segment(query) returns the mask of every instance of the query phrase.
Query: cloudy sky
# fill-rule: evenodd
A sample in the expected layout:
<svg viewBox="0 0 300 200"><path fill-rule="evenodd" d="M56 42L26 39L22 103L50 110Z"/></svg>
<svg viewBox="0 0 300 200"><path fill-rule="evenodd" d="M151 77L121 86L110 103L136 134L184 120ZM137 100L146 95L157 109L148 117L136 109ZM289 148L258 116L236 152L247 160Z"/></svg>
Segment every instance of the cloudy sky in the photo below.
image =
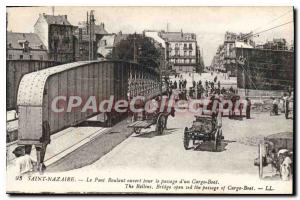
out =
<svg viewBox="0 0 300 200"><path fill-rule="evenodd" d="M68 19L73 25L77 25L79 21L86 20L86 12L94 9L96 18L96 23L104 22L107 31L113 33L119 32L121 29L123 33L141 32L146 29L157 30L166 30L169 23L169 31L179 31L196 33L198 44L203 51L205 65L209 66L218 46L223 43L225 31L246 33L252 31L256 33L278 26L287 22L293 21L293 7L54 7L55 15L68 15ZM11 7L7 8L8 18L8 30L16 32L33 32L33 26L37 19L40 13L52 14L52 7ZM262 33L254 40L259 43L276 38L285 38L289 43L293 40L294 34L293 23L288 24Z"/></svg>

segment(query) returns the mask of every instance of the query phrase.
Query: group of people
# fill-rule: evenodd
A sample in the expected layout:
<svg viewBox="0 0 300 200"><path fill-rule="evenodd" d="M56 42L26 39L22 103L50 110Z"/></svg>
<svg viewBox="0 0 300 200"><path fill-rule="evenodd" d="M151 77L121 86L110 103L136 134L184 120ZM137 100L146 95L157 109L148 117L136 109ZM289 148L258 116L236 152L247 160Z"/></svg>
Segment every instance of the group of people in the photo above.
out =
<svg viewBox="0 0 300 200"><path fill-rule="evenodd" d="M198 98L207 97L216 94L221 95L219 94L224 94L228 92L232 93L236 93L232 86L228 89L225 89L223 86L221 89L221 85L220 80L219 82L216 75L213 81L209 81L207 80L203 83L200 79L198 82L194 80L192 82L192 87L189 88L189 96L193 98ZM187 89L187 81L185 78L184 80L180 79L177 84L176 79L174 82L170 81L168 81L168 85L171 90L176 89L174 90L179 89L182 93L186 93ZM181 77L179 78L182 78L182 74Z"/></svg>
<svg viewBox="0 0 300 200"><path fill-rule="evenodd" d="M177 89L181 90L186 89L187 83L186 79L184 80L179 80L177 85L176 79L174 82L170 81L169 83L169 87L172 89Z"/></svg>
<svg viewBox="0 0 300 200"><path fill-rule="evenodd" d="M292 93L284 93L282 97L281 98L277 98L273 97L271 98L272 100L272 104L271 113L275 115L278 115L279 113L279 105L281 101L282 105L281 111L285 113L286 120L287 118L288 120L289 116L290 107L292 107L293 100L293 96Z"/></svg>

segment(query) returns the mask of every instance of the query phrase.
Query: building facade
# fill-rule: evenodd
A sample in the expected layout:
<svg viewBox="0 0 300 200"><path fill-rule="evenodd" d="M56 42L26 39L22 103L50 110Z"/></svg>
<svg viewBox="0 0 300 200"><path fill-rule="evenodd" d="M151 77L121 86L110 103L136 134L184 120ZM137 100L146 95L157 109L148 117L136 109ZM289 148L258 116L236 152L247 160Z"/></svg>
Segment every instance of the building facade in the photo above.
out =
<svg viewBox="0 0 300 200"><path fill-rule="evenodd" d="M75 57L74 52L74 38L73 36L74 28L67 19L67 15L57 15L59 16L52 15L40 14L38 19L34 26L34 32L39 36L43 43L46 47L48 51L49 60L58 62L63 63L73 62Z"/></svg>
<svg viewBox="0 0 300 200"><path fill-rule="evenodd" d="M7 32L7 60L48 60L48 55L46 46L43 43L37 34L33 33L23 33Z"/></svg>
<svg viewBox="0 0 300 200"><path fill-rule="evenodd" d="M122 40L126 40L128 38L129 34L125 34L120 31L119 33L115 34L116 33L108 34L104 35L97 43L97 53L99 57L109 58L112 54L115 48Z"/></svg>
<svg viewBox="0 0 300 200"><path fill-rule="evenodd" d="M168 44L166 48L167 48L167 61L172 65L172 69L176 71L178 73L189 73L195 71L196 71L197 65L199 65L199 59L197 58L198 54L198 48L196 39L196 35L193 33L173 32L167 32L161 31L159 34L160 37L165 40Z"/></svg>
<svg viewBox="0 0 300 200"><path fill-rule="evenodd" d="M88 14L87 21L85 21L79 22L78 27L76 27L75 32L75 59L76 61L81 60L93 60L97 59L102 56L98 54L99 42L105 35L109 35L109 33L105 30L105 26L104 23L96 24L95 25L95 20L92 12L89 16Z"/></svg>
<svg viewBox="0 0 300 200"><path fill-rule="evenodd" d="M237 74L236 52L236 48L254 48L255 44L253 40L253 36L252 32L248 33L238 33L240 34L230 32L226 32L224 37L224 41L223 44L219 45L219 46L215 55L212 61L211 66L213 70L218 71L225 72L229 74L229 75L236 76Z"/></svg>

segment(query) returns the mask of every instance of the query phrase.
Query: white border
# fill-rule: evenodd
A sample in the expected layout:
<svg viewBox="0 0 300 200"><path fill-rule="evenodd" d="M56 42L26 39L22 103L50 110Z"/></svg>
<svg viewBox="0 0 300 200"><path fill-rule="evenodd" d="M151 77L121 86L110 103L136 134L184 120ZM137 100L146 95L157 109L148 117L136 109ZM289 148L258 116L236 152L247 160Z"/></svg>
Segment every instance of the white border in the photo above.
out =
<svg viewBox="0 0 300 200"><path fill-rule="evenodd" d="M138 0L125 0L127 1L117 0L102 1L96 0L87 0L83 1L77 0L68 1L64 0L53 0L49 1L43 0L36 1L32 0L22 1L22 2L15 0L1 0L1 25L0 23L1 30L0 38L1 46L0 61L1 59L0 76L1 81L0 88L1 96L0 100L1 106L0 122L1 138L1 144L0 181L0 189L1 187L0 195L1 199L6 199L10 198L5 192L5 159L6 153L5 149L6 145L5 133L6 105L6 97L5 99L6 91L6 78L6 54L5 50L6 42L5 36L6 18L6 6L51 6L55 5L68 6L197 6L267 6L289 6L293 5L297 10L299 16L300 1L292 0L293 1L280 0L276 1L272 0L245 0L241 1L235 0L226 1L222 0L208 0L200 2L196 0L169 0L165 1L159 0L146 0L142 1ZM298 163L297 175L299 172L299 156L297 156L297 165ZM297 79L297 95L299 92L299 87ZM299 139L300 137L297 133L297 144L299 144ZM43 199L49 199L54 197L48 196L47 197L43 197ZM296 19L296 28L299 24L299 20ZM59 198L67 199L71 197L65 196ZM297 73L297 77L299 77L300 71L298 68ZM299 148L298 146L297 151L296 155L299 155ZM298 180L297 191L299 191L299 183ZM298 40L296 40L296 48L298 45ZM299 53L297 50L297 58L299 58ZM296 123L299 124L299 116ZM18 199L23 197L17 196L19 197L13 197ZM32 198L32 196L28 196L24 198ZM81 198L84 196L77 196L77 198ZM267 199L275 198L271 196ZM212 199L216 199L218 197L212 197ZM297 33L296 37L298 38L299 34ZM296 99L300 98L298 94ZM227 198L232 198L231 196L227 196ZM280 196L284 199L288 198ZM118 198L117 196L112 198ZM297 111L299 111L298 107Z"/></svg>

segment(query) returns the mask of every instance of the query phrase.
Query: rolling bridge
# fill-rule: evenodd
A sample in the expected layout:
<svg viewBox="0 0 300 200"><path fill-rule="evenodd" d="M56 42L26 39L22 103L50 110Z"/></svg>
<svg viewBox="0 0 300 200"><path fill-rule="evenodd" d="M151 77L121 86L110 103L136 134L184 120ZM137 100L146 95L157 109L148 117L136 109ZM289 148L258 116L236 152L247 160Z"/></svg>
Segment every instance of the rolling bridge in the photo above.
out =
<svg viewBox="0 0 300 200"><path fill-rule="evenodd" d="M54 98L58 96L65 96L66 103L71 96L78 96L84 98L91 96L95 96L99 102L106 100L112 95L114 96L114 101L121 100L127 100L137 96L143 96L147 99L151 99L161 94L159 73L152 69L143 67L136 63L114 60L103 60L101 61L82 61L60 65L27 74L23 76L19 86L17 100L17 107L19 115L18 138L18 145L24 145L31 148L35 144L38 162L42 167L47 146L50 142L50 136L68 127L73 126L87 120L87 119L99 114L99 111L95 112L90 110L84 112L79 108L75 108L68 112L65 110L59 113L55 112L51 108L51 103ZM105 113L109 116L114 116L119 113ZM162 91L165 91L165 87L163 87Z"/></svg>

